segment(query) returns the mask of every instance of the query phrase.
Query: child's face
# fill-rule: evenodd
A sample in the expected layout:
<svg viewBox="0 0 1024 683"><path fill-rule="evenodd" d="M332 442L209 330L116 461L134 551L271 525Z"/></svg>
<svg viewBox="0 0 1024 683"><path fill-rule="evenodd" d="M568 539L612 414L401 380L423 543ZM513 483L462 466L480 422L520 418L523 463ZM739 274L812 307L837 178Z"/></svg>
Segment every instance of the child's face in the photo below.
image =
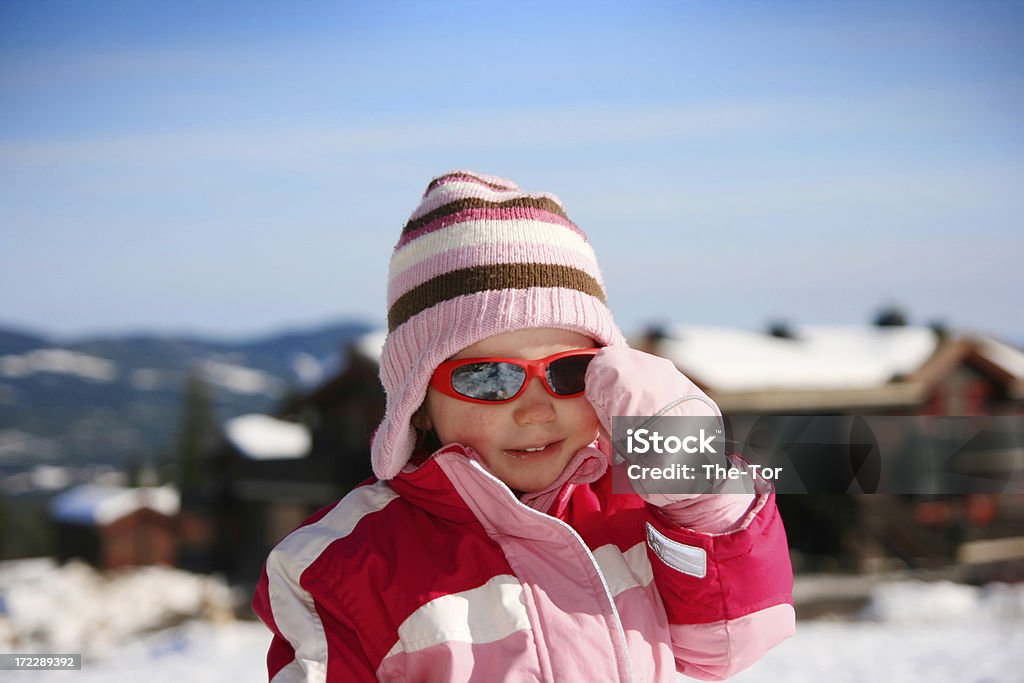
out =
<svg viewBox="0 0 1024 683"><path fill-rule="evenodd" d="M491 405L468 402L428 389L421 427L432 427L442 444L459 443L474 449L493 474L514 490L524 492L539 492L554 482L578 450L588 445L596 438L599 422L594 410L584 396L572 398L555 398L545 389L540 378L535 377L515 400ZM594 342L587 337L570 331L542 328L534 328L495 335L465 349L452 358L499 357L536 359L572 349L595 347ZM525 451L542 447L540 451Z"/></svg>

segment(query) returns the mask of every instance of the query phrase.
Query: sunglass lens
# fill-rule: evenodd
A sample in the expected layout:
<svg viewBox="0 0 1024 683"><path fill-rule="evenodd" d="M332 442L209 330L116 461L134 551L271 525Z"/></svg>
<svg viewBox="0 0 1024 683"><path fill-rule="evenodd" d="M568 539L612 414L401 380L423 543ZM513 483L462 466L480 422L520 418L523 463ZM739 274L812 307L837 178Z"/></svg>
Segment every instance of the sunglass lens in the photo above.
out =
<svg viewBox="0 0 1024 683"><path fill-rule="evenodd" d="M547 368L547 380L550 387L556 394L564 396L581 393L585 388L585 376L586 370L594 355L579 355L565 357L551 362Z"/></svg>
<svg viewBox="0 0 1024 683"><path fill-rule="evenodd" d="M515 395L522 386L526 375L525 369L509 363L493 362L483 362L463 365L452 371L451 380L452 386L458 393L471 398L488 401L503 401Z"/></svg>

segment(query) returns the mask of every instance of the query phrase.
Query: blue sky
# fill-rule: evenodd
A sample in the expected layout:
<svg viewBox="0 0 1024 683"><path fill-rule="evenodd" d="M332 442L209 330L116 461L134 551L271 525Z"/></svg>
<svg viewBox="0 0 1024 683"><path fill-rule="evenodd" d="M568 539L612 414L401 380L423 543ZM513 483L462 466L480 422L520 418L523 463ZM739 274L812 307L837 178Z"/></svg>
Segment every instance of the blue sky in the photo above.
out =
<svg viewBox="0 0 1024 683"><path fill-rule="evenodd" d="M916 323L936 320L1024 340L1020 305L1024 202L1024 5L1007 3L418 3L4 2L0 11L0 322L65 335L128 330L191 331L233 336L347 317L383 322L386 263L399 231L431 176L462 167L511 178L527 189L556 192L597 248L618 322L629 332L655 321L761 327L775 318L806 324L866 322L882 304L901 304Z"/></svg>

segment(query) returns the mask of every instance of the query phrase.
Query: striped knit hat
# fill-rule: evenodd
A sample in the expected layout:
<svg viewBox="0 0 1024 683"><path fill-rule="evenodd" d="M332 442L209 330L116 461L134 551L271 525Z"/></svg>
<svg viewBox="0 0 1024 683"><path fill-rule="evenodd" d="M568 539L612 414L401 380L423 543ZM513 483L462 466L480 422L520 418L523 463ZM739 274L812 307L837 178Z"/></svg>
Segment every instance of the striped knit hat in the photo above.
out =
<svg viewBox="0 0 1024 683"><path fill-rule="evenodd" d="M415 431L409 422L424 400L430 377L439 364L456 353L490 336L526 328L558 328L579 332L604 345L626 344L606 305L604 286L593 251L584 234L569 220L555 195L525 193L508 180L458 170L433 179L406 225L391 258L388 288L388 333L381 358L381 378L387 394L386 414L372 443L372 465L378 479L394 478L408 462L415 444Z"/></svg>

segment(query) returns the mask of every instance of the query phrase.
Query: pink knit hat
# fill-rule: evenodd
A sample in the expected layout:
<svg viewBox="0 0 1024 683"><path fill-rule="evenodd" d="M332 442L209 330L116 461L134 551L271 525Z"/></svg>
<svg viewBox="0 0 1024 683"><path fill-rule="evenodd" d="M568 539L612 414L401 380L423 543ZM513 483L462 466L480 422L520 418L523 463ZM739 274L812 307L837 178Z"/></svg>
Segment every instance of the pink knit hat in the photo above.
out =
<svg viewBox="0 0 1024 683"><path fill-rule="evenodd" d="M410 460L417 436L409 420L423 402L430 377L440 363L465 348L493 335L528 328L558 328L579 332L606 346L626 344L607 307L603 282L594 253L584 234L569 220L556 196L549 194L527 194L509 180L457 170L431 180L421 202L405 226L391 258L388 288L388 334L383 348L380 375L387 394L386 413L372 443L372 466L378 479L393 479Z"/></svg>

